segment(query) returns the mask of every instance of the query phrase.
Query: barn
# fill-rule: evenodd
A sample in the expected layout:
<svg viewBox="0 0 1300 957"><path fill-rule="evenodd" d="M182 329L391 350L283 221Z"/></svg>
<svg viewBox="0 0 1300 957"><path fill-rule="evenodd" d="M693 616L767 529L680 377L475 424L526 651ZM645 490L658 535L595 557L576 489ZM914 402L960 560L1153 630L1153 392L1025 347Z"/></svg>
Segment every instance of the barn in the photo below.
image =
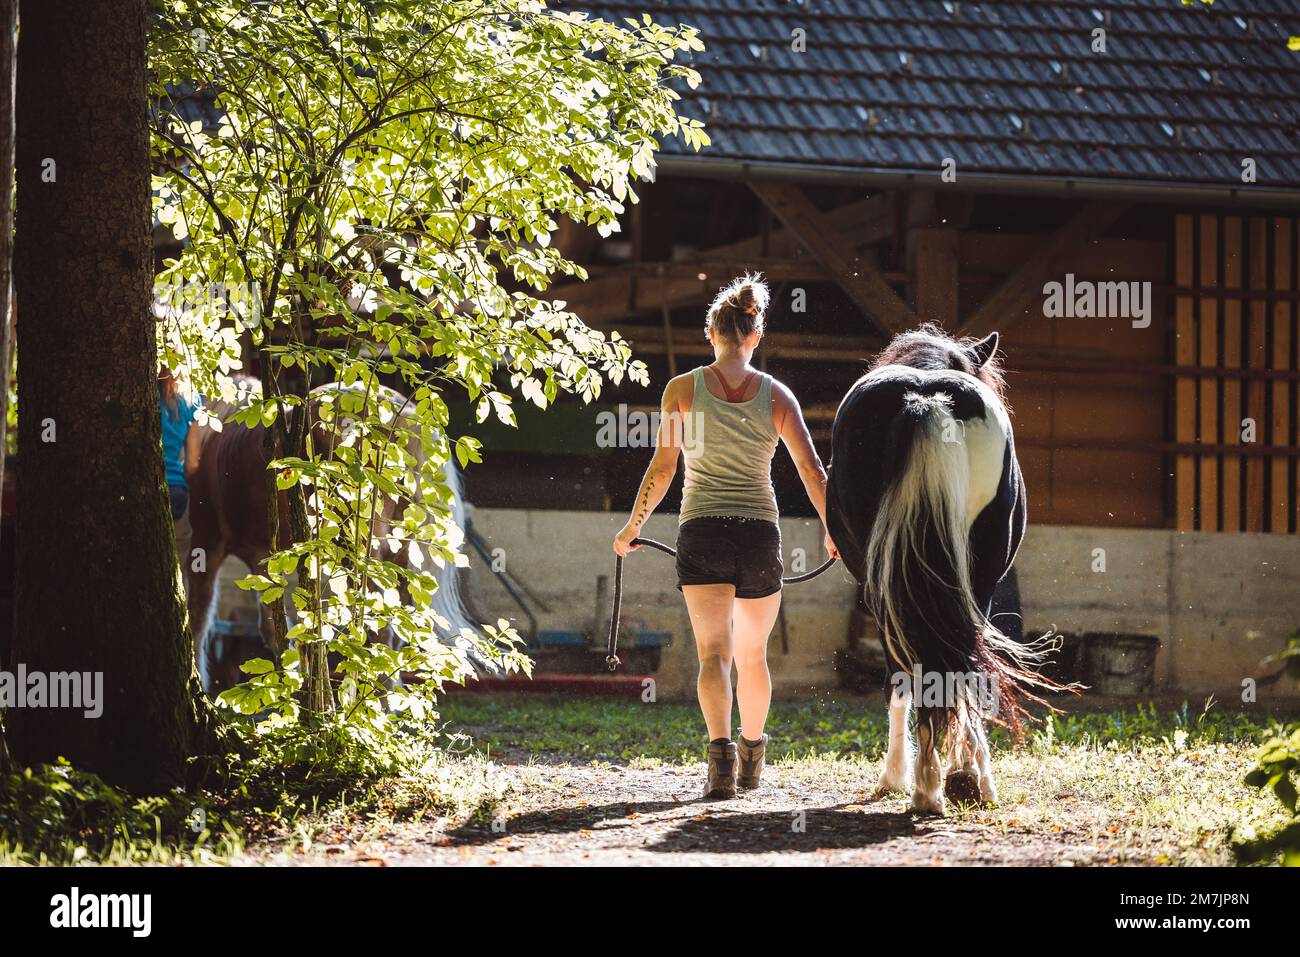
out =
<svg viewBox="0 0 1300 957"><path fill-rule="evenodd" d="M1275 687L1252 684L1300 627L1298 440L1300 221L1300 57L1287 51L1288 35L1300 33L1300 2L1267 0L1246 12L1157 0L1017 4L866 0L611 0L560 5L616 19L648 10L657 21L695 25L706 48L694 58L703 83L682 93L685 113L704 122L712 144L696 154L671 141L613 237L566 226L556 239L591 275L554 291L591 326L629 339L652 384L609 387L593 405L560 404L537 429L521 407L519 430L477 425L490 454L466 476L477 542L471 593L481 615L514 619L529 636L543 672L598 672L613 559L610 549L649 457L647 420L668 377L708 361L703 308L721 285L743 270L762 270L775 290L768 334L755 359L799 396L824 458L836 403L891 334L926 320L963 335L1001 334L1019 453L1029 491L1030 530L1015 568L1025 630L1065 635L1064 668L1115 691L1268 697ZM797 696L855 684L874 626L857 613L851 578L840 570L789 590L769 659L778 692ZM695 664L688 621L667 558L644 550L629 559L624 611L634 677L653 676L664 695L693 689ZM788 574L820 562L819 524L783 451L774 464ZM645 533L663 541L675 538L676 486Z"/></svg>

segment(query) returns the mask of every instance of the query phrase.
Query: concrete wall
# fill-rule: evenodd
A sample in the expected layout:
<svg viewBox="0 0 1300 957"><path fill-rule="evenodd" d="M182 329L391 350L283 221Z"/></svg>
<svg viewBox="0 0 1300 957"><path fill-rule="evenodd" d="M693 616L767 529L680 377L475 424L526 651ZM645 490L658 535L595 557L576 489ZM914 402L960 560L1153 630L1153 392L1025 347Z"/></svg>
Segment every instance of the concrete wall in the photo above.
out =
<svg viewBox="0 0 1300 957"><path fill-rule="evenodd" d="M1259 659L1282 648L1300 625L1300 537L1293 536L1031 526L1017 564L1027 633L1055 628L1063 632L1118 631L1156 635L1162 640L1156 667L1159 690L1170 693L1239 695L1242 679L1259 673ZM553 609L539 614L540 628L591 628L596 617L597 576L612 576L614 562L610 544L626 516L600 512L475 509L474 524L514 572ZM816 580L787 589L785 601L788 647L783 652L778 632L771 641L770 661L777 693L807 696L838 687L832 657L845 643L854 585L838 566ZM629 558L625 566L624 623L674 633L673 643L664 653L658 678L661 695L689 695L694 687L695 662L689 622L669 557L645 548ZM481 612L493 618L519 619L518 609L475 555L469 588ZM817 523L803 519L784 519L781 528L788 575L801 548L809 569L822 559ZM676 515L654 516L642 534L672 545L676 536ZM1260 688L1260 700L1293 690Z"/></svg>
<svg viewBox="0 0 1300 957"><path fill-rule="evenodd" d="M1112 631L1157 635L1162 640L1156 668L1158 685L1166 691L1240 693L1242 679L1259 674L1260 660L1282 648L1300 626L1300 538L1286 535L1060 527L1031 527L1016 564L1027 626L1075 632ZM1097 558L1104 558L1104 570L1093 571Z"/></svg>

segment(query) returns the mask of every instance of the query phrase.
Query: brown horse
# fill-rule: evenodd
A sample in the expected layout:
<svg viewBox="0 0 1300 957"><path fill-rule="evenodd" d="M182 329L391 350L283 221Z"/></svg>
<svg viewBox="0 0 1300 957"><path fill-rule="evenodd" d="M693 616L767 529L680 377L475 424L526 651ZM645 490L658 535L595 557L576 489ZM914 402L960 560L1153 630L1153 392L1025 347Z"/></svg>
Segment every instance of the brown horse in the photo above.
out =
<svg viewBox="0 0 1300 957"><path fill-rule="evenodd" d="M190 519L193 530L192 551L186 566L189 612L196 656L206 688L211 684L213 662L206 642L215 605L219 570L226 557L234 555L253 572L259 571L270 552L290 546L287 496L278 494L278 541L272 543L266 472L269 463L264 447L265 425L250 427L231 420L230 416L262 391L260 381L250 377L236 378L237 398L233 403L209 403L210 414L224 424L220 431L205 427L199 467L191 480ZM341 411L331 423L322 422L321 408L342 392L364 394L360 387L348 387L333 383L312 390L307 406L314 441L317 449L332 450L352 426ZM463 605L453 567L440 570L432 609L451 624L452 631L474 627ZM444 477L454 496L452 520L459 529L465 528L465 506L459 472L450 459L444 468ZM403 503L385 502L375 533L380 540L400 518ZM273 623L271 605L259 603L259 630L266 648L272 650ZM403 418L407 399L394 390L381 387L370 395L381 398ZM424 457L417 438L407 443L407 453L420 462ZM387 553L388 560L408 564L410 560L404 548L398 554Z"/></svg>

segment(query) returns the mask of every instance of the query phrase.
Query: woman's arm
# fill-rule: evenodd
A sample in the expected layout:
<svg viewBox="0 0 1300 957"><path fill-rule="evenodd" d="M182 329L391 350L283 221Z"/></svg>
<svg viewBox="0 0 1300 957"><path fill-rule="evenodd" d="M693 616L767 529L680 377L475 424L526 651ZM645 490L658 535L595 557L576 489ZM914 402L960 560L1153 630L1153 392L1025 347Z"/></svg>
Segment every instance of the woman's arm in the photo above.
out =
<svg viewBox="0 0 1300 957"><path fill-rule="evenodd" d="M680 410L683 397L683 376L668 381L662 400L660 422L653 456L638 490L630 518L615 538L613 548L616 554L623 556L640 547L631 544L666 493L675 477L682 441L682 414Z"/></svg>
<svg viewBox="0 0 1300 957"><path fill-rule="evenodd" d="M774 415L778 433L793 461L809 498L821 520L824 529L828 529L826 514L826 495L827 477L803 417L801 407L792 392L783 384L773 380ZM827 552L833 557L838 557L838 552L827 530L824 541Z"/></svg>

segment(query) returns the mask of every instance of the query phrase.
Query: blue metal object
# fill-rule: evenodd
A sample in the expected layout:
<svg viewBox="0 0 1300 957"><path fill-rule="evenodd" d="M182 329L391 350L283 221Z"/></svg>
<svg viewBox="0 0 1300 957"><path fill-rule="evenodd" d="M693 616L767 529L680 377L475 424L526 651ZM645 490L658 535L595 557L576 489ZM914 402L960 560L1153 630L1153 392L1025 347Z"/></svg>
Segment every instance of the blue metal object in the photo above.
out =
<svg viewBox="0 0 1300 957"><path fill-rule="evenodd" d="M254 638L260 639L261 635L258 623L234 620L214 619L211 624L210 633L215 636L222 637L231 637Z"/></svg>
<svg viewBox="0 0 1300 957"><path fill-rule="evenodd" d="M558 646L571 647L579 647L586 646L590 643L588 639L582 632L562 629L542 629L537 632L535 644L541 647L554 647Z"/></svg>
<svg viewBox="0 0 1300 957"><path fill-rule="evenodd" d="M671 644L672 632L656 632L642 631L634 633L632 645L636 647L663 647Z"/></svg>

